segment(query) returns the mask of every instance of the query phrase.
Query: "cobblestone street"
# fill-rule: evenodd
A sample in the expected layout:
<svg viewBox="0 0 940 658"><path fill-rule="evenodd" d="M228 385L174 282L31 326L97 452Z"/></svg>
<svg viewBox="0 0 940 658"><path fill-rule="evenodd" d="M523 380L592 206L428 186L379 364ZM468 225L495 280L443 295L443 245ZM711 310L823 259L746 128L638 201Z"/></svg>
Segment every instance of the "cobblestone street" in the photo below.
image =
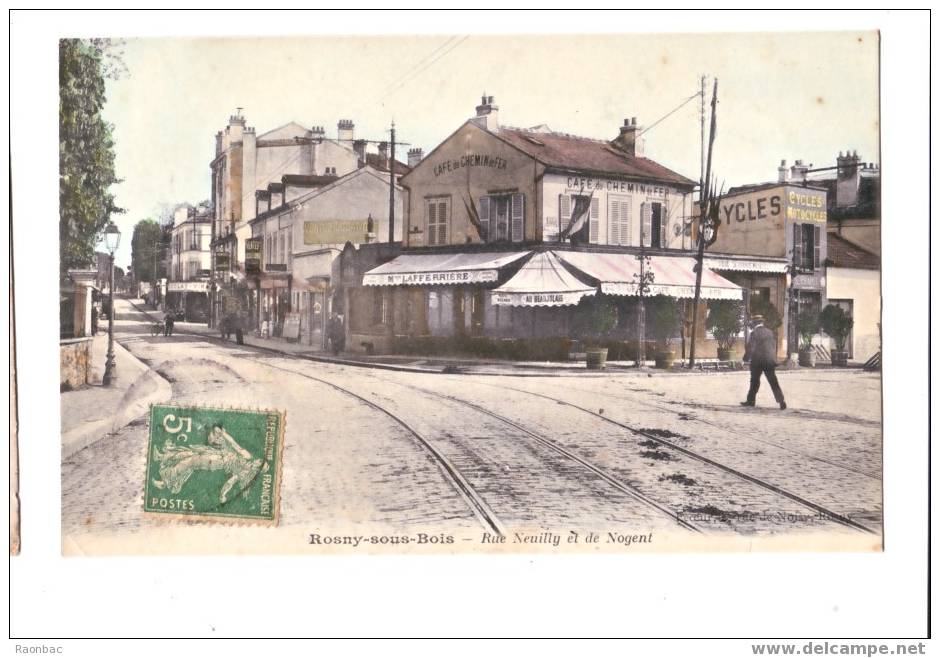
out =
<svg viewBox="0 0 940 658"><path fill-rule="evenodd" d="M768 390L760 392L757 409L739 407L747 386L746 372L696 374L610 373L600 377L553 376L521 377L394 372L318 362L186 333L185 324L174 337L150 336L148 318L122 300L115 327L120 344L172 385L172 404L281 409L287 414L280 524L276 529L192 525L187 529L200 539L219 533L238 545L258 542L273 550L337 534L452 536L479 545L481 538L520 533L549 542L557 535L618 532L715 537L801 537L810 534L881 535L880 381L878 376L853 370L780 373L790 409L778 411ZM64 551L160 550L160 538L182 531L181 524L146 517L142 514L148 419L144 416L64 459L62 469Z"/></svg>

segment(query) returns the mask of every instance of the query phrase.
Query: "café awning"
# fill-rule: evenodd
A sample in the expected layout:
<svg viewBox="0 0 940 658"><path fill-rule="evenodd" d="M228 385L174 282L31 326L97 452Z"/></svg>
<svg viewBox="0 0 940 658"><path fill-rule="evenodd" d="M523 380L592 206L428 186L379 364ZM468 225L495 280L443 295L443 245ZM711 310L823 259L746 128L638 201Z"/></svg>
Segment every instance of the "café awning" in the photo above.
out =
<svg viewBox="0 0 940 658"><path fill-rule="evenodd" d="M564 262L599 282L602 293L613 295L637 296L640 266L637 254L626 253L576 252L560 251L556 254ZM649 266L653 274L653 279L649 286L649 295L663 295L678 298L694 298L695 284L694 258L686 256L669 256L655 255L649 257ZM743 299L743 292L740 287L705 267L702 274L701 299Z"/></svg>
<svg viewBox="0 0 940 658"><path fill-rule="evenodd" d="M412 254L400 255L391 261L364 273L363 278L363 286L428 285L453 285L495 282L499 277L499 270L527 255L527 250L517 252L496 252L429 254Z"/></svg>
<svg viewBox="0 0 940 658"><path fill-rule="evenodd" d="M496 305L523 306L552 306L575 305L585 296L595 295L596 287L584 283L568 271L553 252L538 253L525 263L511 279L491 292L491 302Z"/></svg>

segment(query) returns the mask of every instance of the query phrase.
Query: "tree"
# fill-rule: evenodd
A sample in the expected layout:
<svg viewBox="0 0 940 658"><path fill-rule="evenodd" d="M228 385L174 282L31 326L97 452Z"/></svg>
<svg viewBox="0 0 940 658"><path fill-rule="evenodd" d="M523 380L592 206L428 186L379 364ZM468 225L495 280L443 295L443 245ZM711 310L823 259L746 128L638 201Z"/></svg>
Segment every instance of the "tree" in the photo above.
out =
<svg viewBox="0 0 940 658"><path fill-rule="evenodd" d="M819 321L822 328L825 333L834 339L837 350L844 351L848 336L854 324L853 318L844 311L841 307L831 304L825 307L819 317Z"/></svg>
<svg viewBox="0 0 940 658"><path fill-rule="evenodd" d="M101 113L105 102L105 76L119 76L120 57L108 40L61 39L59 43L59 73L60 95L59 124L60 186L60 277L65 280L68 269L87 267L93 263L95 246L113 214L122 213L109 190L113 184L120 182L115 173L112 126L104 121Z"/></svg>
<svg viewBox="0 0 940 658"><path fill-rule="evenodd" d="M166 276L163 260L165 253L165 231L158 222L152 219L146 219L140 221L135 225L131 242L132 258L132 269L137 281L152 281Z"/></svg>
<svg viewBox="0 0 940 658"><path fill-rule="evenodd" d="M708 304L708 315L706 319L706 329L712 333L720 349L731 350L737 338L743 329L742 308L741 302L736 300L714 300Z"/></svg>

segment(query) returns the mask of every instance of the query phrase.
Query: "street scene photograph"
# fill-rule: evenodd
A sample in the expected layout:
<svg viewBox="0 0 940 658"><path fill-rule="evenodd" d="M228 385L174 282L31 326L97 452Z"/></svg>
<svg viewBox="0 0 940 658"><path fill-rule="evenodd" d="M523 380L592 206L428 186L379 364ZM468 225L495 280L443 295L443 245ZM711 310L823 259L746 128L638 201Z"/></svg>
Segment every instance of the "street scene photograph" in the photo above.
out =
<svg viewBox="0 0 940 658"><path fill-rule="evenodd" d="M573 553L756 551L883 551L881 142L878 31L671 33L660 34L66 38L59 39L59 343L61 434L61 552L65 555Z"/></svg>

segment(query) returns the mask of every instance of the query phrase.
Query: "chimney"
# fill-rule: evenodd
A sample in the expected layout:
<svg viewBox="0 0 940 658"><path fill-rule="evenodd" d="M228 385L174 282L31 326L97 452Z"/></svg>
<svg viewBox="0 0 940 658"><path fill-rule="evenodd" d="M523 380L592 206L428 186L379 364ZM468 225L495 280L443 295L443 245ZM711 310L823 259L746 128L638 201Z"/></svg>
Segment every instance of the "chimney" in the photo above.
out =
<svg viewBox="0 0 940 658"><path fill-rule="evenodd" d="M476 107L476 115L473 120L475 124L491 132L498 132L499 128L498 113L498 107L494 103L494 97L483 95L481 99L481 104Z"/></svg>
<svg viewBox="0 0 940 658"><path fill-rule="evenodd" d="M423 150L420 148L413 148L408 150L408 159L407 163L409 168L414 168L419 164L423 157Z"/></svg>
<svg viewBox="0 0 940 658"><path fill-rule="evenodd" d="M227 132L229 133L229 139L230 143L237 143L242 141L242 136L245 128L246 122L245 118L239 114L230 116Z"/></svg>
<svg viewBox="0 0 940 658"><path fill-rule="evenodd" d="M389 146L388 142L383 141L378 144L377 149L379 154L384 162L388 167L389 152Z"/></svg>
<svg viewBox="0 0 940 658"><path fill-rule="evenodd" d="M620 128L619 136L614 142L624 153L630 157L644 157L645 145L645 140L637 138L637 135L642 132L640 126L638 126L636 116L629 119L624 119L624 124Z"/></svg>
<svg viewBox="0 0 940 658"><path fill-rule="evenodd" d="M324 139L326 134L325 129L321 126L313 126L311 129L311 139Z"/></svg>
<svg viewBox="0 0 940 658"><path fill-rule="evenodd" d="M836 208L843 208L858 205L859 180L861 176L858 156L856 151L846 151L845 155L840 151L837 161Z"/></svg>
<svg viewBox="0 0 940 658"><path fill-rule="evenodd" d="M786 183L788 180L788 170L786 164L786 160L781 160L778 169L778 183Z"/></svg>
<svg viewBox="0 0 940 658"><path fill-rule="evenodd" d="M354 141L352 145L353 150L356 152L360 167L366 162L366 148L367 144L366 140L359 139Z"/></svg>
<svg viewBox="0 0 940 658"><path fill-rule="evenodd" d="M809 167L804 164L803 160L797 159L790 170L791 183L806 183L807 174Z"/></svg>
<svg viewBox="0 0 940 658"><path fill-rule="evenodd" d="M337 139L340 141L345 141L352 142L354 139L354 124L352 120L343 119L338 122L337 127Z"/></svg>

